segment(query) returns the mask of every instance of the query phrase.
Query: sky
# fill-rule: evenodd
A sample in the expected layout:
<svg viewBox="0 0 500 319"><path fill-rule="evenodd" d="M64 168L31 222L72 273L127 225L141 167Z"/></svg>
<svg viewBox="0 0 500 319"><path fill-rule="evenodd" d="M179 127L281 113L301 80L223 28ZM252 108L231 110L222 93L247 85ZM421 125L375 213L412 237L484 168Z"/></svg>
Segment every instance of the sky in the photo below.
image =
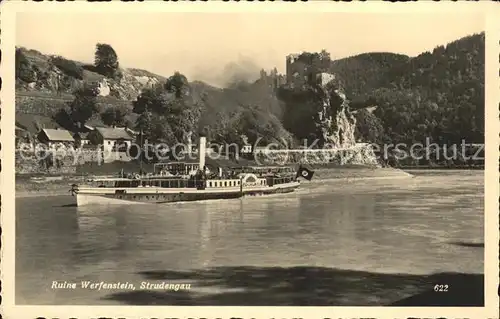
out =
<svg viewBox="0 0 500 319"><path fill-rule="evenodd" d="M200 80L222 87L227 80L227 73L239 73L249 78L258 76L258 71L263 68L269 70L275 67L284 74L286 55L303 51L316 52L326 49L336 59L368 52L392 52L413 56L468 35L484 31L485 27L482 16L475 14L460 13L456 14L428 13L411 14L351 13L184 13L82 13L26 12L17 14L16 45L38 50L42 53L60 55L70 59L92 63L97 42L110 44L117 52L121 66L144 69L163 76L171 76L176 70L186 75L189 80Z"/></svg>

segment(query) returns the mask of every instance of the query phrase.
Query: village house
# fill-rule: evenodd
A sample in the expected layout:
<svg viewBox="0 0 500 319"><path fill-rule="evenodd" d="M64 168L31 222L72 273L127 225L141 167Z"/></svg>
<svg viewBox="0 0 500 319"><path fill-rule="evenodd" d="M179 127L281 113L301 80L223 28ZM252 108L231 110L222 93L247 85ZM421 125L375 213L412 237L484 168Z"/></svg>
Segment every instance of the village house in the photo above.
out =
<svg viewBox="0 0 500 319"><path fill-rule="evenodd" d="M73 147L75 141L73 137L69 131L62 129L42 129L39 133L37 137L40 142L46 144L50 148L57 148L62 146L67 147Z"/></svg>
<svg viewBox="0 0 500 319"><path fill-rule="evenodd" d="M117 127L113 128L96 127L94 130L89 133L87 137L90 142L95 145L101 145L104 151L126 151L131 145L134 138L128 131L127 129L122 127L120 128ZM118 150L117 147L123 147Z"/></svg>

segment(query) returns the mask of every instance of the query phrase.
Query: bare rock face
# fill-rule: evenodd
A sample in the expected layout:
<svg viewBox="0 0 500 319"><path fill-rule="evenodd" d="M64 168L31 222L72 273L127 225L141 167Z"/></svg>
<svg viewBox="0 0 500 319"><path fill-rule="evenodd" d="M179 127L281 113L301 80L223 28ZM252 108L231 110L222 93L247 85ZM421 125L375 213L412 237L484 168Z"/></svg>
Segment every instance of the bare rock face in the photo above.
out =
<svg viewBox="0 0 500 319"><path fill-rule="evenodd" d="M321 133L325 145L329 148L347 148L352 147L357 143L354 135L356 124L355 116L350 112L348 101L342 90L334 84L334 76L328 77L323 73L321 76L321 81L319 87L320 92L322 96L322 108L318 111L316 125Z"/></svg>
<svg viewBox="0 0 500 319"><path fill-rule="evenodd" d="M135 100L142 90L147 87L151 87L159 83L158 79L152 77L142 76L135 76L126 69L122 69L122 77L118 80L107 80L107 84L109 87L109 95L113 96L119 99L126 100Z"/></svg>
<svg viewBox="0 0 500 319"><path fill-rule="evenodd" d="M152 87L152 86L160 84L159 80L155 78L147 76L134 76L135 78L142 86L147 87Z"/></svg>
<svg viewBox="0 0 500 319"><path fill-rule="evenodd" d="M101 96L108 96L110 93L110 88L106 79L104 79L99 82L98 83L98 95Z"/></svg>

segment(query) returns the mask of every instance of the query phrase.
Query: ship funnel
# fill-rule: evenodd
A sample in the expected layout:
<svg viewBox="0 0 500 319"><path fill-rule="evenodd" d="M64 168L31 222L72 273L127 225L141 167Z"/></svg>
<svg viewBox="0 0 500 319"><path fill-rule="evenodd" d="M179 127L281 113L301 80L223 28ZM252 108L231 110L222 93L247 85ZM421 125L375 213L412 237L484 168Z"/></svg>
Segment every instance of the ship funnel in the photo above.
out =
<svg viewBox="0 0 500 319"><path fill-rule="evenodd" d="M199 140L199 145L198 149L199 153L199 168L200 170L204 170L205 165L206 149L206 137L201 136Z"/></svg>

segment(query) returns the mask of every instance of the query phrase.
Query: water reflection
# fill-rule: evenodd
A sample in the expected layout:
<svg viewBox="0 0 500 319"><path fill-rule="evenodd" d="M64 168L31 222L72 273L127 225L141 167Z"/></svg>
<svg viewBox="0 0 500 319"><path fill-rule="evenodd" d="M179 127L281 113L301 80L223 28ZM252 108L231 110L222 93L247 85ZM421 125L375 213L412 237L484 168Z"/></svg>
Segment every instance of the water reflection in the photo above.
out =
<svg viewBox="0 0 500 319"><path fill-rule="evenodd" d="M220 275L245 268L249 275L259 269L271 277L278 265L287 275L290 271L309 279L319 273L326 274L335 269L385 274L402 273L420 275L449 271L472 273L483 273L483 201L481 176L431 176L409 181L321 181L304 185L298 193L231 200L184 203L75 208L68 205L72 197L36 198L21 199L17 202L16 221L16 302L61 303L112 303L105 292L86 291L64 292L49 289L51 280L144 281L142 274L159 270L177 274L188 271L198 274L220 268ZM359 296L349 301L336 299L341 304L352 304L356 299L361 303L363 293L358 291ZM297 266L322 268L305 270ZM300 302L304 302L305 295L300 295Z"/></svg>

